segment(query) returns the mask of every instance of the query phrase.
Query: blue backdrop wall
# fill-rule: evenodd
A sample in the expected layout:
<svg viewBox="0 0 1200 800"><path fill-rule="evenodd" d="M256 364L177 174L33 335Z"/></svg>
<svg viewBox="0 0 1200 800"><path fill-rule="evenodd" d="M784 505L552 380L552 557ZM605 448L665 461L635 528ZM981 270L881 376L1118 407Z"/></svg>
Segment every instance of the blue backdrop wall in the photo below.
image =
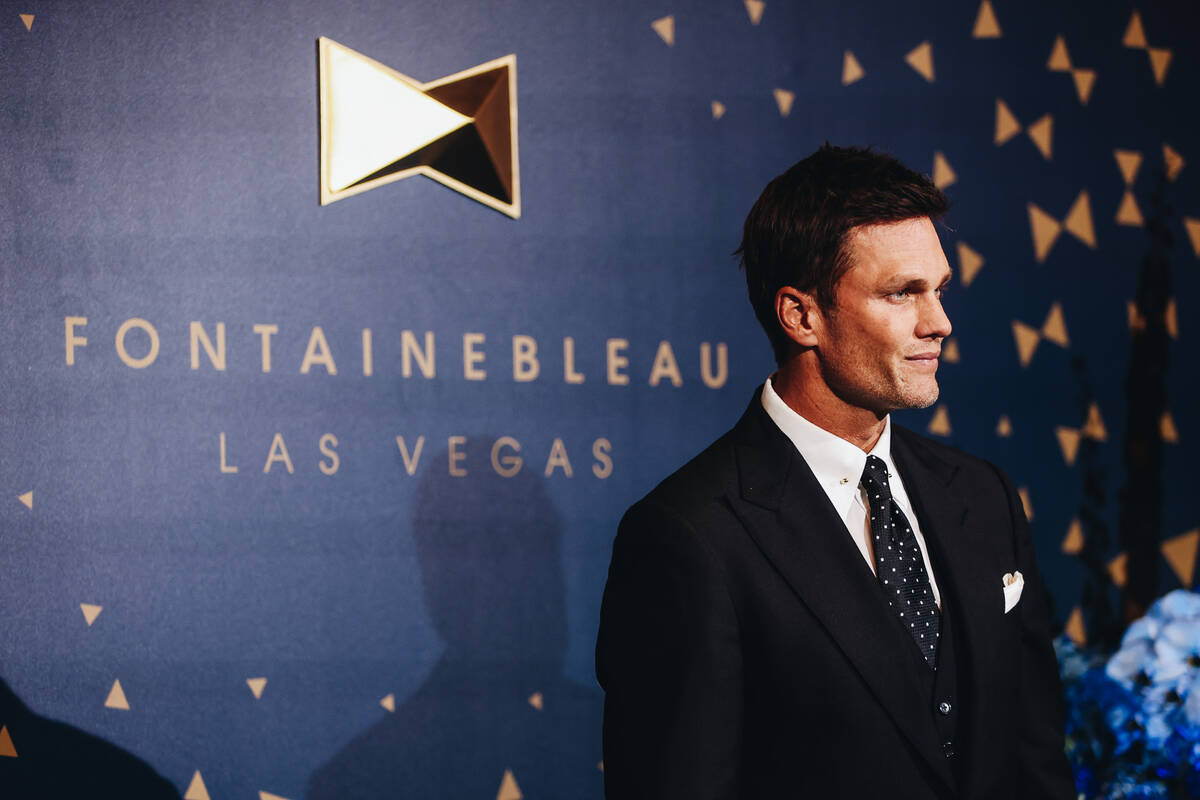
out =
<svg viewBox="0 0 1200 800"><path fill-rule="evenodd" d="M599 694L591 652L612 537L623 509L733 423L773 364L732 256L744 217L765 182L824 142L873 145L934 176L955 203L941 236L957 275L946 304L955 329L941 372L942 400L900 421L1000 463L1023 489L1060 622L1076 640L1111 646L1125 619L1163 591L1192 581L1200 519L1186 498L1200 471L1184 454L1196 435L1199 191L1193 3L876 2L822 3L726 0L549 4L528 2L72 2L0 0L0 677L40 719L64 721L137 755L188 796L600 797ZM421 176L320 206L317 41L323 35L425 83L515 53L522 213L515 220ZM25 730L1 718L19 763Z"/></svg>

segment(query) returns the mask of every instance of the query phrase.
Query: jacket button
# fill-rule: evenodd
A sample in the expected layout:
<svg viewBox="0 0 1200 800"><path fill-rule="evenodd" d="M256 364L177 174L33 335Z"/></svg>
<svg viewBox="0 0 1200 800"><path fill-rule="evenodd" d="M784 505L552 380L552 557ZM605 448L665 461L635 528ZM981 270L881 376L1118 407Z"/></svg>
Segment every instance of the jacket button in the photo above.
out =
<svg viewBox="0 0 1200 800"><path fill-rule="evenodd" d="M948 702L944 701L938 705L938 711L943 715L949 715L952 709L952 705Z"/></svg>
<svg viewBox="0 0 1200 800"><path fill-rule="evenodd" d="M955 754L954 745L952 741L947 741L943 743L943 751L946 758L952 758Z"/></svg>

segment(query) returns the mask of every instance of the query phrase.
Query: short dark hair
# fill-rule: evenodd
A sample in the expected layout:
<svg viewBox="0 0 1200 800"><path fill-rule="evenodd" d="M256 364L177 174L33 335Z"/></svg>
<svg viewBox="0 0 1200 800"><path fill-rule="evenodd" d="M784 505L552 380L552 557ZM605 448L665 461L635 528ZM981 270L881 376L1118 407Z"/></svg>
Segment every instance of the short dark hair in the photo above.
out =
<svg viewBox="0 0 1200 800"><path fill-rule="evenodd" d="M845 244L849 232L858 226L890 223L925 217L936 221L946 213L950 202L929 178L904 166L890 155L858 147L835 147L827 144L768 183L744 222L742 242L736 252L746 276L750 302L770 341L779 365L787 358L789 341L776 319L775 296L786 285L814 294L821 309L833 309L836 305L835 287L851 265Z"/></svg>

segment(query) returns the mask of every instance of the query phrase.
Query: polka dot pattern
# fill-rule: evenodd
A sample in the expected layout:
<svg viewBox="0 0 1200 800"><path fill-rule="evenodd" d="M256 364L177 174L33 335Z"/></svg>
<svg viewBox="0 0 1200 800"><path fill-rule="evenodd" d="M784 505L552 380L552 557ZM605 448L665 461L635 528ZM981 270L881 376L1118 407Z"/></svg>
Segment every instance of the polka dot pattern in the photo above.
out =
<svg viewBox="0 0 1200 800"><path fill-rule="evenodd" d="M866 492L870 513L870 528L878 576L890 606L909 632L931 668L936 668L937 643L940 636L940 614L925 567L921 552L908 520L893 499L888 481L888 472L885 462L877 456L868 455L861 483Z"/></svg>

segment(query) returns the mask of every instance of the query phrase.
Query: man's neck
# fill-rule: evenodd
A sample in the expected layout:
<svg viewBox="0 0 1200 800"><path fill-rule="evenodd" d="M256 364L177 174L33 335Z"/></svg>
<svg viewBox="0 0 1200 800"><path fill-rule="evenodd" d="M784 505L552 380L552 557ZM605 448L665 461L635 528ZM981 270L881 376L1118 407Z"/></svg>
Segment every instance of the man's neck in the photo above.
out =
<svg viewBox="0 0 1200 800"><path fill-rule="evenodd" d="M837 436L854 444L865 452L870 452L884 431L887 415L852 406L832 392L823 381L806 379L802 371L790 364L781 367L772 379L772 384L776 392L785 403L808 421Z"/></svg>

